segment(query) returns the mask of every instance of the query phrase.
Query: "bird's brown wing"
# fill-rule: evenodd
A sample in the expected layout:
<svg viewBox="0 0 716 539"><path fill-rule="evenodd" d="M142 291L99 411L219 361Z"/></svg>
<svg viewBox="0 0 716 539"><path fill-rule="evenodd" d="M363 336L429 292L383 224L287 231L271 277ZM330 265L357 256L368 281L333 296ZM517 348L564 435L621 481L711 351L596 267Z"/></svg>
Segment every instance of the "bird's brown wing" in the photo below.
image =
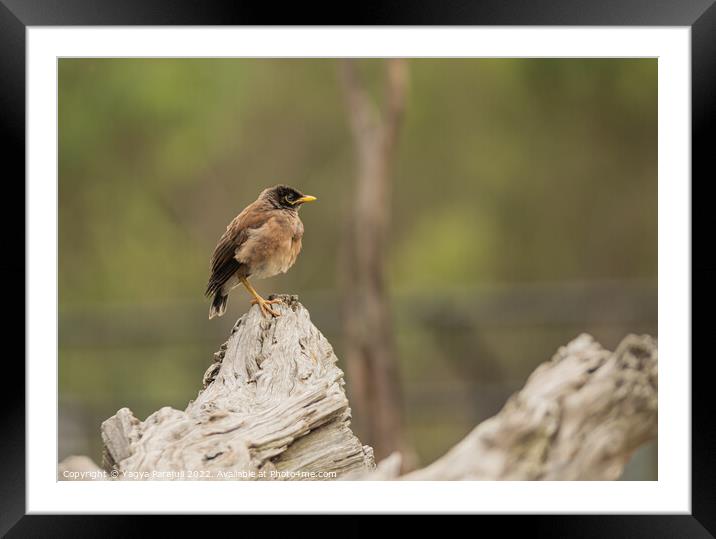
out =
<svg viewBox="0 0 716 539"><path fill-rule="evenodd" d="M254 203L243 210L229 225L217 244L211 259L211 274L205 294L209 297L216 292L241 268L241 264L236 260L235 255L237 250L249 236L249 230L261 227L270 217L270 212L261 211Z"/></svg>

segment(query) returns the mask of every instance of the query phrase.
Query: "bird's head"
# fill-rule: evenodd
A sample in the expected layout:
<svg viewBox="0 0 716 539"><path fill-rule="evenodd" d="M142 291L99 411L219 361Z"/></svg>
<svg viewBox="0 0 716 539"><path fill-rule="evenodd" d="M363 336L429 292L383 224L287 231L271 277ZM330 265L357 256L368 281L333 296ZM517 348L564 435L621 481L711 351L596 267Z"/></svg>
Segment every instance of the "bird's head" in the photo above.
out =
<svg viewBox="0 0 716 539"><path fill-rule="evenodd" d="M303 203L315 201L316 197L309 195L305 195L297 190L285 185L277 185L262 192L261 197L266 199L275 207L285 209L292 209L297 210Z"/></svg>

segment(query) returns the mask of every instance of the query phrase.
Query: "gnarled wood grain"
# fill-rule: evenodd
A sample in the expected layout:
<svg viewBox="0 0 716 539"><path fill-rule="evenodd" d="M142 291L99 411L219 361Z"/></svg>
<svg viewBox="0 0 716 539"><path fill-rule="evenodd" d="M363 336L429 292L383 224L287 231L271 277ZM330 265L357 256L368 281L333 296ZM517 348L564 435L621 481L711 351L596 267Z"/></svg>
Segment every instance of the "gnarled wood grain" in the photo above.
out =
<svg viewBox="0 0 716 539"><path fill-rule="evenodd" d="M290 479L311 478L311 472L321 473L320 478L330 478L350 471L373 468L372 449L363 446L350 430L350 411L344 391L343 373L336 365L337 359L330 344L310 321L309 314L297 301L296 296L282 296L285 302L274 307L282 313L279 318L264 318L255 306L235 324L229 339L215 355L215 361L204 374L204 387L184 411L165 407L152 414L143 422L134 417L129 409L123 408L102 424L101 430L106 449L105 466L119 472L118 478L175 479ZM182 477L181 471L197 473Z"/></svg>
<svg viewBox="0 0 716 539"><path fill-rule="evenodd" d="M105 446L104 469L117 479L252 479L449 480L616 480L636 448L657 436L658 364L656 340L648 336L628 335L613 353L606 350L585 333L560 349L551 360L540 365L497 415L485 421L441 458L425 468L400 476L401 456L396 452L374 467L372 448L362 445L350 430L350 410L343 389L343 375L331 346L311 322L307 311L291 296L284 296L285 303L277 306L283 316L276 319L264 319L256 306L240 319L204 376L203 389L184 411L163 407L142 422L125 407L103 423L101 431ZM59 479L98 479L97 468L87 457L69 457L59 465Z"/></svg>
<svg viewBox="0 0 716 539"><path fill-rule="evenodd" d="M588 335L584 334L558 350L553 359L538 367L529 378L524 388L510 398L502 410L495 416L483 422L445 455L427 467L399 477L400 455L396 453L380 463L374 472L353 475L350 479L461 480L613 480L618 478L636 448L657 436L657 404L658 388L656 340L648 336L628 335L613 353L604 349Z"/></svg>

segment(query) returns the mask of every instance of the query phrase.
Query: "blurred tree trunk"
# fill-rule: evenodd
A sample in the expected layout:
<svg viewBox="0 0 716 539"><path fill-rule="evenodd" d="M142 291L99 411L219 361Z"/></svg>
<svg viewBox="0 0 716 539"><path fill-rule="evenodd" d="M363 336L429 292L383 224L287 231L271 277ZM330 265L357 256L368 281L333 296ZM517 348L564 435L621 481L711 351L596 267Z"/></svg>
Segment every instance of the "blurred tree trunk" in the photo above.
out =
<svg viewBox="0 0 716 539"><path fill-rule="evenodd" d="M354 189L348 207L340 275L343 288L343 308L344 348L352 406L356 411L354 422L364 441L373 446L377 458L382 458L399 448L403 448L401 399L389 301L386 291L386 244L390 221L391 184L390 171L404 109L408 74L406 61L401 59L385 60L385 102L382 108L374 102L360 79L356 60L349 59L341 61L340 74L347 103L349 122L355 148L357 171Z"/></svg>

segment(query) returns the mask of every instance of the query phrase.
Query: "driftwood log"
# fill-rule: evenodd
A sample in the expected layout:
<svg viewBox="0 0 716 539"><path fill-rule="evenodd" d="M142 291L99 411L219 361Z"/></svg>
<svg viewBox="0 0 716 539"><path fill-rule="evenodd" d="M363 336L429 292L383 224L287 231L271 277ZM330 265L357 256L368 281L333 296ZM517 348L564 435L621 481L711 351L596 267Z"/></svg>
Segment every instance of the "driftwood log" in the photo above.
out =
<svg viewBox="0 0 716 539"><path fill-rule="evenodd" d="M277 306L283 316L265 320L255 306L239 320L204 376L202 390L183 412L165 406L141 422L125 407L102 424L101 432L105 447L103 466L108 479L218 479L483 480L617 480L634 450L657 435L657 341L649 336L627 336L613 353L603 348L588 335L582 335L560 349L551 360L537 367L522 390L513 395L497 415L483 422L444 456L425 468L400 476L401 456L396 452L374 467L372 448L362 445L350 429L351 412L343 388L343 374L330 344L310 321L309 314L293 296L283 296L285 303ZM96 474L67 474L77 466L84 470L97 470L87 458L70 457L60 464L59 479L97 479Z"/></svg>
<svg viewBox="0 0 716 539"><path fill-rule="evenodd" d="M657 341L649 336L628 335L613 353L604 349L588 335L583 334L557 351L552 360L542 364L532 373L523 389L512 396L497 415L483 422L445 455L427 467L398 477L401 462L399 453L392 455L379 464L375 471L353 476L354 479L386 480L391 479L422 480L615 480L621 476L624 466L637 448L657 436Z"/></svg>
<svg viewBox="0 0 716 539"><path fill-rule="evenodd" d="M350 411L344 391L343 373L336 365L337 359L330 344L310 321L309 314L297 301L296 296L282 296L285 303L276 306L282 316L274 319L265 319L255 305L235 324L229 339L215 355L215 361L204 374L203 388L183 412L166 406L152 414L143 423L124 407L102 424L101 431L106 450L104 467L119 472L118 478L197 479L215 479L330 478L351 471L373 467L372 449L361 444L350 429Z"/></svg>

